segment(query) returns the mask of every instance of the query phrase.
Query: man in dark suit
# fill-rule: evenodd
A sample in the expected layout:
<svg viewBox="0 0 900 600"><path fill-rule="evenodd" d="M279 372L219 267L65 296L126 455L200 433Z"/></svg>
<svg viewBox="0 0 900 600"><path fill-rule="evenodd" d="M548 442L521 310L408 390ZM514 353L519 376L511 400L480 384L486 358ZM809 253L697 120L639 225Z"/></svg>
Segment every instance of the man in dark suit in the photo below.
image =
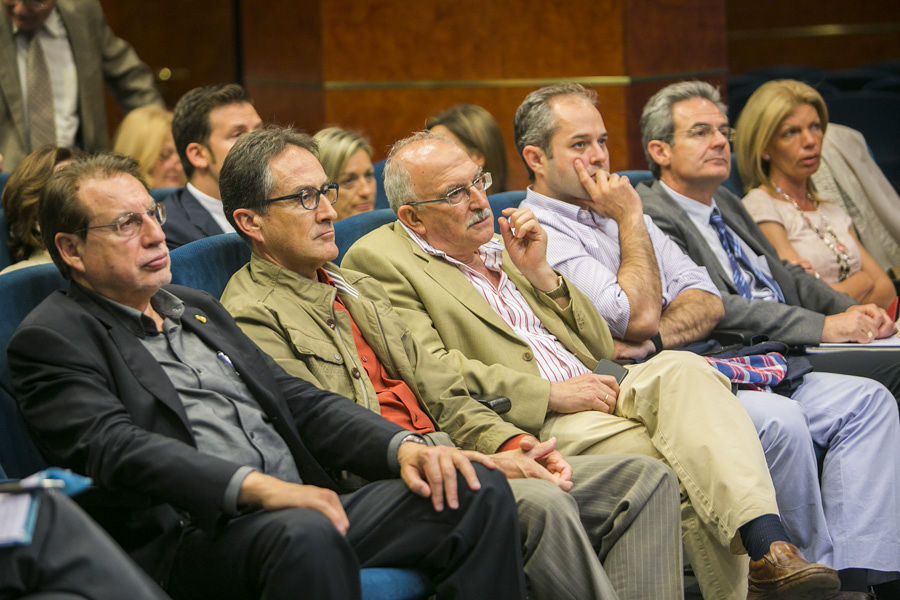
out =
<svg viewBox="0 0 900 600"><path fill-rule="evenodd" d="M716 89L703 82L685 82L664 88L645 104L641 122L642 140L651 170L657 179L652 185L641 184L637 189L646 213L698 264L704 266L721 293L725 314L717 328L765 335L788 344L815 345L824 342L867 342L894 334L894 325L884 310L874 305L859 305L847 295L838 292L797 265L782 261L736 196L720 185L728 178L731 164L729 138L731 131ZM900 352L892 350L859 352L855 350L808 355L817 371L854 375L876 379L900 399ZM753 268L775 282L783 300L748 267L740 267L751 281L746 296L738 291L730 261L718 234L709 221L712 208L717 208L725 227L736 236Z"/></svg>
<svg viewBox="0 0 900 600"><path fill-rule="evenodd" d="M408 566L420 569L433 581L439 598L522 598L524 586L520 554L496 550L519 544L513 497L502 475L481 454L423 445L420 438L346 399L288 375L244 335L220 304L205 293L170 285L169 258L160 224L165 220L164 206L153 203L131 159L102 155L73 164L54 175L44 192L39 219L42 235L59 270L73 281L68 292L52 294L27 317L8 344L16 395L37 444L49 461L89 475L97 486L84 504L133 558L177 597L272 598L359 598L359 566ZM346 469L374 482L351 494L340 495L329 472Z"/></svg>
<svg viewBox="0 0 900 600"><path fill-rule="evenodd" d="M105 150L109 144L103 89L104 81L125 111L151 103L162 104L162 100L154 85L153 75L127 42L115 36L106 23L99 2L95 0L49 0L34 2L20 1L4 2L4 10L0 11L0 151L5 169L10 172L29 152L46 143L81 147L88 151ZM55 114L55 127L33 145L27 112L34 107L26 97L28 88L28 41L33 37L40 48L50 81L50 88L44 98L54 97L48 111Z"/></svg>
<svg viewBox="0 0 900 600"><path fill-rule="evenodd" d="M219 190L219 172L229 150L240 135L258 128L263 124L245 89L236 84L217 84L193 89L181 97L175 106L172 127L176 148L189 183L184 188L164 198L168 214L164 229L169 250L195 240L218 234L234 232L224 213Z"/></svg>

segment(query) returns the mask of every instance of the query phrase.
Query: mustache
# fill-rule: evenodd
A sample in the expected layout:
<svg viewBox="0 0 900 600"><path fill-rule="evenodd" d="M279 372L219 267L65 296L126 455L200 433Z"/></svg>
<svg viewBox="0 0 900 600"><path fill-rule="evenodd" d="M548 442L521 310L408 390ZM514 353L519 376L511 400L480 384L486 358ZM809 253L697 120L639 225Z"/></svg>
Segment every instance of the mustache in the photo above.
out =
<svg viewBox="0 0 900 600"><path fill-rule="evenodd" d="M467 229L468 228L475 224L480 222L487 218L491 218L492 214L489 208L483 208L478 210L475 214L467 220L465 225Z"/></svg>

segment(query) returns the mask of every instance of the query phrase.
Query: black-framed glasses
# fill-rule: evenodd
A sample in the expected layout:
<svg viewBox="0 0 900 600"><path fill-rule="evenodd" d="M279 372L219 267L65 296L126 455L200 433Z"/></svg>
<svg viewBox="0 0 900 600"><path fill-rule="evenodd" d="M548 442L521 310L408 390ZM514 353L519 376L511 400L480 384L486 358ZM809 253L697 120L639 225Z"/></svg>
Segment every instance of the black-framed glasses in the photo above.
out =
<svg viewBox="0 0 900 600"><path fill-rule="evenodd" d="M696 141L711 142L714 138L716 133L720 133L729 143L733 143L735 138L735 129L727 125L723 125L717 128L707 124L699 124L686 130L674 131L669 141L677 134L682 134L689 139Z"/></svg>
<svg viewBox="0 0 900 600"><path fill-rule="evenodd" d="M455 188L447 192L446 196L432 200L408 202L407 205L420 205L441 202L445 202L450 206L456 206L469 199L472 187L481 192L487 191L492 184L492 177L490 172L480 172L471 183L466 185Z"/></svg>
<svg viewBox="0 0 900 600"><path fill-rule="evenodd" d="M161 202L155 202L144 212L133 212L125 214L121 216L111 223L100 225L90 226L77 230L71 233L87 232L91 230L105 228L111 228L121 237L125 239L129 239L138 235L142 228L145 217L153 218L159 225L163 225L166 221L166 213L165 204Z"/></svg>
<svg viewBox="0 0 900 600"><path fill-rule="evenodd" d="M306 187L293 194L265 200L264 204L268 205L272 203L287 200L293 200L300 204L305 210L314 210L318 207L321 197L325 196L326 200L332 205L336 202L338 196L339 186L337 183L326 183L321 188L317 189L313 187Z"/></svg>

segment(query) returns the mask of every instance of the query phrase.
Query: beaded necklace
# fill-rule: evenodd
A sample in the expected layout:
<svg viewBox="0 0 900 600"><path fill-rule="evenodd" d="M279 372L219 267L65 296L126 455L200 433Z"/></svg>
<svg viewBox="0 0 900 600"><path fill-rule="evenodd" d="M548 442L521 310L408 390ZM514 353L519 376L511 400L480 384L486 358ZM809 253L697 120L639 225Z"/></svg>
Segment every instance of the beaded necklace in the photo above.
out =
<svg viewBox="0 0 900 600"><path fill-rule="evenodd" d="M806 226L815 232L821 241L831 250L834 255L839 268L839 273L838 282L844 281L848 276L850 272L850 259L847 246L839 240L830 222L823 213L819 213L822 223L822 229L812 223L805 213L798 205L796 201L783 191L779 186L774 189L782 198L790 203L797 211L803 220ZM815 201L811 194L807 193L807 200Z"/></svg>

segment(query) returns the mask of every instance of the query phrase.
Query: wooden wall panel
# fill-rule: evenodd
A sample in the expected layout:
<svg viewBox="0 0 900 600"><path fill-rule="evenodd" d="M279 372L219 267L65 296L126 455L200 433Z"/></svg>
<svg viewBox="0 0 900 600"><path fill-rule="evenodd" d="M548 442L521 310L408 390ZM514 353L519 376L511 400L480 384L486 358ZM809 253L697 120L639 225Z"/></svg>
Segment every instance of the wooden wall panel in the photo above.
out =
<svg viewBox="0 0 900 600"><path fill-rule="evenodd" d="M863 3L832 0L793 0L789 2L765 3L765 10L760 10L759 0L727 0L728 38L728 63L730 72L735 74L765 67L783 64L815 66L828 69L848 68L885 60L900 60L900 4L895 0L867 0Z"/></svg>
<svg viewBox="0 0 900 600"><path fill-rule="evenodd" d="M213 83L237 81L237 45L235 41L235 16L232 3L203 0L180 0L176 2L114 2L110 0L101 0L109 26L120 37L131 43L140 57L158 75L161 69L168 68L172 75L166 80L157 83L167 105L171 108L182 94L194 87ZM118 108L109 96L107 106L117 122L120 118Z"/></svg>
<svg viewBox="0 0 900 600"><path fill-rule="evenodd" d="M497 89L447 88L443 89L354 91L328 92L326 96L326 123L332 125L336 124L358 130L366 134L372 142L376 159L384 158L390 146L397 140L423 128L428 116L454 104L468 102L481 105L494 115L499 124L505 140L509 167L509 189L523 189L527 184L526 171L515 151L512 122L515 110L533 87L517 88L506 87ZM604 86L597 88L600 106L607 126L613 134L610 142L613 158L626 156L625 138L615 133L624 130L624 88Z"/></svg>
<svg viewBox="0 0 900 600"><path fill-rule="evenodd" d="M675 73L706 72L711 71L720 76L726 65L725 23L726 14L723 0L632 0L628 5L625 21L627 32L627 75L634 77Z"/></svg>
<svg viewBox="0 0 900 600"><path fill-rule="evenodd" d="M565 3L540 0L499 1L461 0L457 2L388 0L367 3L350 0L331 0L322 4L325 54L325 78L330 81L478 80L501 78L580 76L604 74L623 73L622 0L571 0Z"/></svg>

